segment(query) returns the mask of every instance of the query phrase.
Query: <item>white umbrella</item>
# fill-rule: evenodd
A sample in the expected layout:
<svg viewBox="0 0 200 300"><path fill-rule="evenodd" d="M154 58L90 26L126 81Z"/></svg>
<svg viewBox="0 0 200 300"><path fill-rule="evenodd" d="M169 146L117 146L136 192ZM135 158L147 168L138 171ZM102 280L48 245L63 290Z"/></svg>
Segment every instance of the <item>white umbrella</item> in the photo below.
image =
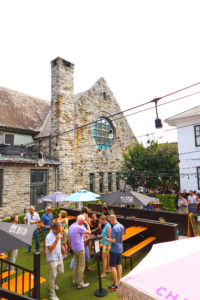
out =
<svg viewBox="0 0 200 300"><path fill-rule="evenodd" d="M200 236L192 238L157 244L153 245L152 249L147 256L143 259L139 265L135 267L132 271L120 280L119 286L117 292L118 297L124 300L147 300L151 299L166 300L200 300L199 281L199 273L198 266L200 266Z"/></svg>

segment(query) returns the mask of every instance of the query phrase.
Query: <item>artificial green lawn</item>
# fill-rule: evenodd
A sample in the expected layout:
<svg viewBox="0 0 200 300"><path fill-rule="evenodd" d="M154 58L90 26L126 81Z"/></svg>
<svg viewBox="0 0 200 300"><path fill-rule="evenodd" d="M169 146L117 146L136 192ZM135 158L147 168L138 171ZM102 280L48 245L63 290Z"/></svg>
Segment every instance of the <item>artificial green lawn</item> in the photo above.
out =
<svg viewBox="0 0 200 300"><path fill-rule="evenodd" d="M58 281L59 291L55 292L60 300L72 299L73 300L80 300L82 296L86 300L91 299L95 299L99 298L94 295L95 290L99 288L99 281L97 278L97 262L93 256L90 261L89 266L95 269L95 271L89 271L85 272L86 276L85 281L90 283L90 285L87 289L79 290L77 288L72 286L72 275L73 271L70 267L70 263L73 255L68 254L68 258L64 260L64 274L60 277ZM43 253L42 241L40 236L41 265L41 277L45 278L46 282L41 285L41 299L49 299L49 273L46 261L46 258ZM20 249L16 263L19 265L27 268L33 270L33 254L35 250L35 244L33 239L33 244L32 253L26 254L27 248ZM106 278L102 280L102 287L106 289L108 293L105 297L109 299L118 299L115 291L109 291L107 287L113 284L112 274L109 273ZM133 267L135 267L143 258L148 252L147 250L142 250L137 253L133 255ZM122 262L123 270L123 277L130 271L130 260L127 260L127 268L124 267L125 260L123 258ZM102 261L101 263L101 269L102 267Z"/></svg>
<svg viewBox="0 0 200 300"><path fill-rule="evenodd" d="M68 254L68 258L64 260L64 273L58 281L59 291L55 292L60 300L65 300L69 299L74 300L79 300L84 296L84 300L97 299L97 298L94 294L95 290L99 288L99 282L97 278L97 262L93 256L90 261L89 266L96 270L92 272L85 272L86 276L85 281L90 283L90 285L87 289L79 290L77 288L72 286L72 274L73 270L69 268L72 257L72 255ZM46 279L45 283L41 284L41 299L49 299L49 286L48 282L49 278L49 273L46 261L46 258L43 253L42 240L41 234L40 237L41 263L41 276ZM27 268L33 270L33 254L35 250L35 244L33 239L33 244L32 253L26 254L27 248L19 249L19 252L17 260L17 264ZM102 287L106 289L108 293L105 297L109 299L117 299L115 291L109 291L107 287L113 284L112 274L108 274L106 278L102 280ZM133 262L133 268L145 257L148 252L146 248L141 250L132 256ZM125 269L124 261L126 260L122 259L123 273L124 277L130 270L130 260L127 260L127 268ZM197 222L198 230L200 234L200 222ZM102 267L102 261L101 263L101 269Z"/></svg>

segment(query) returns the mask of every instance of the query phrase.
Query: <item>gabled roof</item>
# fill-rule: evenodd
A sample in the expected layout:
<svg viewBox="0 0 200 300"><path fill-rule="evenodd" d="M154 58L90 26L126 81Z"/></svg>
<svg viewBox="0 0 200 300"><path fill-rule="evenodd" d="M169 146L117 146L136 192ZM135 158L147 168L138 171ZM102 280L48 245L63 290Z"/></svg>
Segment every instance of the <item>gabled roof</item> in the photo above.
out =
<svg viewBox="0 0 200 300"><path fill-rule="evenodd" d="M51 107L50 102L31 96L12 90L0 87L0 127L5 127L24 130L27 130L35 132L40 132L44 122L48 115Z"/></svg>
<svg viewBox="0 0 200 300"><path fill-rule="evenodd" d="M21 93L17 91L12 90L0 87L0 128L7 128L11 129L20 130L31 131L35 138L39 138L49 136L51 131L51 102L46 100L41 99ZM99 88L98 84L107 87L107 83L102 76L91 88L83 92L74 95L74 101L75 105L82 97L87 96L87 94L95 88Z"/></svg>
<svg viewBox="0 0 200 300"><path fill-rule="evenodd" d="M197 106L188 110L173 116L165 120L165 122L171 125L176 126L177 122L178 121L183 119L187 119L188 118L200 116L200 106Z"/></svg>

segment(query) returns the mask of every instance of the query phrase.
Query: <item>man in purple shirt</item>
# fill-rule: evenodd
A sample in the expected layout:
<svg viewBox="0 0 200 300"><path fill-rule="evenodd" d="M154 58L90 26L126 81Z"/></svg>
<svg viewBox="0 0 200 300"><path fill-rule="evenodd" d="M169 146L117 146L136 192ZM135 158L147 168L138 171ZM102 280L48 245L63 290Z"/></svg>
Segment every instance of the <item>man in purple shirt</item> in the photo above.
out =
<svg viewBox="0 0 200 300"><path fill-rule="evenodd" d="M79 215L76 222L71 225L68 232L69 250L73 250L74 259L73 278L73 286L78 286L78 289L82 289L88 287L90 283L84 283L83 274L84 276L85 264L85 254L84 241L83 236L86 234L91 234L90 228L88 224L83 215ZM82 225L85 224L86 228Z"/></svg>

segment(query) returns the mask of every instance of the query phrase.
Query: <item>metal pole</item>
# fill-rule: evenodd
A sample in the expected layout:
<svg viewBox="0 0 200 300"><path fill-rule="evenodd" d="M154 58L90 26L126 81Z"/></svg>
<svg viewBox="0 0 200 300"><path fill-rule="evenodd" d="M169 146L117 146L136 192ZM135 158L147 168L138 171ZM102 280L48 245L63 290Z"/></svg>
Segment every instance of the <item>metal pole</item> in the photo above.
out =
<svg viewBox="0 0 200 300"><path fill-rule="evenodd" d="M40 252L36 252L35 254L34 252L34 288L33 297L38 300L40 300Z"/></svg>
<svg viewBox="0 0 200 300"><path fill-rule="evenodd" d="M123 189L125 190L129 177L132 170L133 165L133 161L132 159L131 164L127 177L125 184Z"/></svg>

